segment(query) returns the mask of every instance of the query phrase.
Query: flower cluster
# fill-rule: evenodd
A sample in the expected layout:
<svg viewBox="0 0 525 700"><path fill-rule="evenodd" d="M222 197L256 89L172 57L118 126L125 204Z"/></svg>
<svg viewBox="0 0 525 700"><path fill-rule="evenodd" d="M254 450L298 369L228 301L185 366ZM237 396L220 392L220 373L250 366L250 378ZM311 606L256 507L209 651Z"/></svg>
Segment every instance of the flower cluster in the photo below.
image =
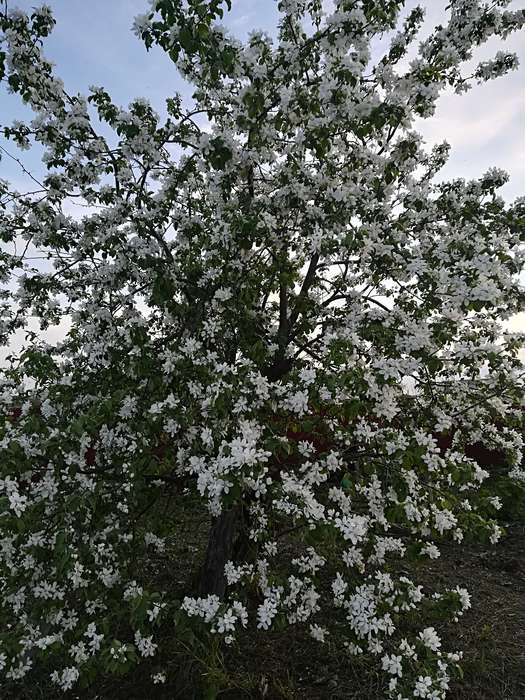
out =
<svg viewBox="0 0 525 700"><path fill-rule="evenodd" d="M485 535L495 542L501 531L486 510L498 508L497 496L480 493L488 475L465 450L473 441L505 456L511 478L522 479L523 369L518 357L522 336L502 332L502 321L525 307L522 286L525 198L507 205L497 193L506 176L495 168L473 181L434 182L448 155L447 143L428 149L412 127L416 116L429 117L445 86L459 92L516 68L516 58L502 51L466 76L462 71L474 48L494 36L504 38L524 25L525 13L475 0L452 0L443 23L423 42L411 63L402 62L424 19L421 7L410 12L397 32L402 1L282 0L276 36L255 31L242 43L217 23L225 11L220 0L152 1L150 10L136 19L132 31L149 46L160 45L195 89L191 108L177 94L167 97L165 119L140 97L123 109L99 86L85 96L68 94L42 47L55 22L48 7L0 14L0 79L34 112L34 119L5 126L3 134L21 148L41 147L46 170L37 189L22 193L0 181L0 344L8 346L17 332L27 335L24 347L0 371L0 672L10 689L45 664L56 687L65 692L95 672L121 674L142 663L153 685L170 680L159 625L181 615L231 644L239 628L301 626L320 642L340 640L345 653L375 655L385 674L387 696L443 699L461 654L449 651L431 624L409 634L403 626L404 617L439 612L456 620L471 604L466 590L427 590L391 564L405 558L437 559L440 541ZM200 581L177 602L149 570L173 572L180 563L170 558L171 516L178 497L209 514L211 527ZM64 338L48 345L33 331L35 318L42 330L62 323ZM392 37L384 55L375 60L371 48L377 35ZM83 217L68 216L73 201L85 205ZM446 431L451 440L443 448L435 436Z"/></svg>

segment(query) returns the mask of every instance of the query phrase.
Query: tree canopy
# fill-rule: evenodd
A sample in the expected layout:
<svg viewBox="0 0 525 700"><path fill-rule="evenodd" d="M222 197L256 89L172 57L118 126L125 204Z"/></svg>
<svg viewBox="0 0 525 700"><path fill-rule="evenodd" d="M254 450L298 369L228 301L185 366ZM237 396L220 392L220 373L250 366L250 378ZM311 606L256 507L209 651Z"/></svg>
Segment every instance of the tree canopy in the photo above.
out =
<svg viewBox="0 0 525 700"><path fill-rule="evenodd" d="M381 661L388 698L444 698L461 653L443 648L435 628L424 622L433 610L457 618L471 603L465 589L428 591L391 567L392 560L438 558L440 541L485 536L496 542L502 532L495 519L499 499L481 487L489 474L464 452L473 441L505 453L512 478L523 480L521 430L523 391L520 337L503 331L502 322L525 307L522 285L525 198L507 204L497 192L508 176L495 167L473 181L435 182L450 152L447 142L428 148L412 127L416 117L430 117L445 88L460 93L518 67L515 55L502 51L471 69L472 51L495 35L504 38L525 24L525 11L508 10L509 1L450 0L445 21L414 49L425 10L392 0L300 0L280 0L276 36L254 31L243 44L219 24L230 0L156 0L132 27L147 48L160 45L194 89L191 105L175 94L167 97L164 118L140 97L122 109L103 87L92 87L88 95L68 94L42 49L55 21L45 5L28 14L5 6L0 17L0 79L34 111L33 120L2 125L4 135L22 149L41 145L47 173L28 194L0 181L1 342L9 347L14 333L26 329L26 342L0 372L0 667L10 688L42 667L63 692L102 673L124 673L137 663L152 669L152 683L163 683L169 674L158 631L166 625L201 624L231 645L240 627L306 626L319 644L334 638L345 654L371 653ZM179 601L154 577L141 579L136 572L173 537L173 494L210 512L210 540L191 587ZM28 325L36 317L42 330L67 319L68 331L60 342L46 344ZM389 48L378 58L370 49L376 36L389 36ZM65 211L71 198L88 206L85 216L73 217ZM403 620L417 611L419 628L408 632ZM449 433L451 446L440 450L435 434ZM295 533L293 558L282 546Z"/></svg>

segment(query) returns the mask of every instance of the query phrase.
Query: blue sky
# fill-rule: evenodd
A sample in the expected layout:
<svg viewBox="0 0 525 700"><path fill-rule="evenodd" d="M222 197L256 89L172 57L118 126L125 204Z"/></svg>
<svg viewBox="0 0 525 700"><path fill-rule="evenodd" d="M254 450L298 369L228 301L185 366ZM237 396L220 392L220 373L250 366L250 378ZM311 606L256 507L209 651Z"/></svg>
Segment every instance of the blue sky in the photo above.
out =
<svg viewBox="0 0 525 700"><path fill-rule="evenodd" d="M102 85L108 88L115 100L125 104L134 96L146 97L159 104L170 91L185 89L172 63L160 49L152 48L148 54L143 44L130 30L135 16L148 10L147 0L50 0L46 3L52 8L57 24L50 38L46 39L45 54L57 64L57 71L69 90L85 92L90 84ZM231 30L241 37L255 25L270 31L275 25L277 15L274 0L234 0L232 11L225 22ZM10 5L28 11L37 3L25 0L10 0Z"/></svg>
<svg viewBox="0 0 525 700"><path fill-rule="evenodd" d="M181 79L170 60L156 47L147 54L142 43L130 32L134 16L149 9L146 0L48 0L57 21L57 26L45 46L46 55L56 63L57 72L70 92L86 92L90 84L105 86L119 104L126 105L134 96L149 98L161 112L164 98L177 90L188 96L192 91ZM525 31L508 38L504 46L517 52L521 59L522 69L503 78L475 88L464 96L448 94L441 97L434 117L419 122L416 127L430 144L446 138L453 146L451 159L442 173L443 178L463 176L469 178L478 176L492 166L504 168L511 174L511 181L503 190L508 200L522 194L525 177L525 130L522 126L525 122ZM276 0L233 0L232 12L226 15L225 24L242 39L253 28L261 28L271 33L275 30L277 15ZM0 91L0 124L28 115L16 98ZM444 20L447 0L432 0L425 3L427 10L426 29ZM22 174L17 164L5 158L0 164L0 175L14 182L20 181ZM503 46L500 41L492 41L475 54L477 59L487 59ZM38 168L37 154L16 153L31 169ZM29 11L36 3L32 0L11 0L10 5ZM520 7L520 2L512 2L511 7ZM407 8L417 3L411 0L407 4Z"/></svg>
<svg viewBox="0 0 525 700"><path fill-rule="evenodd" d="M45 40L44 54L56 64L56 71L70 93L87 93L89 85L105 86L118 104L125 105L134 97L148 98L156 108L162 112L165 98L177 91L190 98L192 89L180 77L174 65L164 52L156 47L147 52L142 42L132 33L131 28L135 16L148 10L147 0L51 0L46 3L52 8L57 23L52 35ZM271 31L275 28L277 19L276 3L271 0L236 0L225 24L242 39L254 27ZM16 119L31 118L31 112L21 104L18 96L8 95L5 90L0 90L0 124L7 124ZM13 145L0 138L0 144L23 161L32 172L40 170L38 152L19 152ZM23 173L18 165L5 156L0 163L0 176L14 183L23 183ZM18 7L29 13L37 3L33 0L10 0L9 7Z"/></svg>
<svg viewBox="0 0 525 700"><path fill-rule="evenodd" d="M56 65L57 74L63 79L69 92L85 93L91 84L104 86L118 103L125 105L136 96L148 98L161 113L165 98L177 90L189 97L191 90L178 75L173 63L158 49L154 48L147 54L142 42L131 32L133 17L148 10L147 0L48 0L57 21L55 30L45 45L45 53ZM432 118L419 121L416 125L429 144L447 139L452 145L451 158L440 175L440 180L458 177L475 178L494 165L507 170L512 179L503 189L504 196L510 200L525 193L525 31L507 38L504 47L519 54L522 67L504 78L476 87L465 95L444 94L440 99L436 113ZM273 34L277 19L276 0L232 0L232 12L226 15L224 22L233 33L242 38L252 29L261 28ZM0 124L10 123L13 118L23 118L29 115L16 98L0 90ZM433 26L444 21L447 0L428 0L421 3L427 7L427 17L422 36ZM24 178L19 166L5 156L0 162L0 177L10 180L19 190L24 188ZM5 145L35 173L41 170L38 152L20 152L11 144L0 139L0 144ZM475 53L475 60L486 60L504 45L501 41L493 40ZM9 6L29 11L36 4L35 0L10 0ZM520 314L511 324L515 330L525 329L525 314ZM406 10L415 5L415 0L406 2ZM517 0L509 7L517 9L522 3ZM382 42L378 42L375 50L380 51Z"/></svg>

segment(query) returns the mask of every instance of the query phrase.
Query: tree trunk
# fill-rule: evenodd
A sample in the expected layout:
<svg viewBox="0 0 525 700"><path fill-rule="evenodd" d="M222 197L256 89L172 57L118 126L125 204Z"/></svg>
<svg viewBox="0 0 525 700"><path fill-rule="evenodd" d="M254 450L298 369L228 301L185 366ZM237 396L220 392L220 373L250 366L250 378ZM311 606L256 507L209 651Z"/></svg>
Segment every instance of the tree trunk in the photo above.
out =
<svg viewBox="0 0 525 700"><path fill-rule="evenodd" d="M213 522L210 530L204 564L200 571L197 589L200 596L214 594L223 600L226 590L226 578L224 572L224 566L230 560L237 563L253 556L253 544L248 538L249 524L249 497L248 502L238 503L220 514ZM263 374L272 382L279 380L288 372L293 364L292 360L283 356L275 359L272 365L264 370Z"/></svg>
<svg viewBox="0 0 525 700"><path fill-rule="evenodd" d="M199 585L199 595L206 595L213 594L223 599L226 588L226 580L224 572L224 565L234 557L235 547L242 519L241 507L237 505L227 511L223 511L213 522L210 531L204 565L201 570Z"/></svg>

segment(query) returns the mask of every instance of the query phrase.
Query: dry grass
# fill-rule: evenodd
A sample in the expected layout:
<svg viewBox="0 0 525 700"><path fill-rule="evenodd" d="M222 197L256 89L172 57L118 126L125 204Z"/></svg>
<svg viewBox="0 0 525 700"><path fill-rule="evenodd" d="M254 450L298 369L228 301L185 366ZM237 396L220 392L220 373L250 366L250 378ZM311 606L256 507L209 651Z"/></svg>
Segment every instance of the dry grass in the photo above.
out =
<svg viewBox="0 0 525 700"><path fill-rule="evenodd" d="M498 546L446 546L440 559L419 568L418 578L430 591L436 586L465 586L472 594L473 607L458 624L451 624L442 628L444 648L464 650L464 678L453 685L449 695L450 700L525 700L525 525L513 525L504 540ZM120 697L130 700L156 699L161 700L185 700L205 698L204 690L195 688L195 679L206 673L215 680L219 698L226 700L245 700L262 698L272 700L384 700L383 678L374 660L369 658L349 658L342 655L336 645L320 645L314 642L305 631L296 628L277 632L259 632L252 630L243 635L237 647L227 650L224 656L218 651L208 668L198 661L191 662L182 654L178 662L180 683L159 691L155 696L141 691L140 686L130 683ZM194 540L185 549L195 555L199 549L198 540L205 535L206 522L194 523L188 532ZM97 696L102 699L115 697L114 691L110 694Z"/></svg>
<svg viewBox="0 0 525 700"><path fill-rule="evenodd" d="M314 642L305 631L295 628L277 632L248 631L244 633L236 647L224 650L217 643L213 649L196 646L191 650L176 640L173 627L165 627L168 650L165 661L173 680L168 687L151 687L148 668L123 679L100 679L94 687L66 696L83 700L236 700L384 700L383 678L374 659L344 656L335 642L323 645ZM417 579L431 591L437 586L465 586L472 594L473 607L459 623L442 627L443 648L464 650L464 679L452 685L449 700L525 700L525 524L514 524L498 546L443 546L441 558L418 568ZM141 573L145 579L152 578L178 598L191 589L193 573L202 559L208 524L207 518L198 509L178 511L178 503L173 512L180 512L180 521L173 524L173 532L182 533L172 540L169 552ZM4 700L33 700L54 698L47 686L36 683L24 693L0 696Z"/></svg>

